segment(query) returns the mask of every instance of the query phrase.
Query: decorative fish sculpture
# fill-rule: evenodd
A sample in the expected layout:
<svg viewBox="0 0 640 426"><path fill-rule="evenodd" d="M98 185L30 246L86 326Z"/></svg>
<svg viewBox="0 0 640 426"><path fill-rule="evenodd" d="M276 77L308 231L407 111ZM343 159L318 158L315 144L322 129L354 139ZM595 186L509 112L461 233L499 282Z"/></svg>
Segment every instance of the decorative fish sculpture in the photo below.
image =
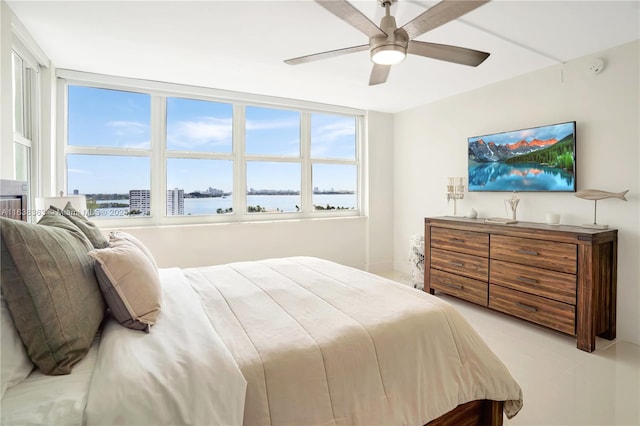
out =
<svg viewBox="0 0 640 426"><path fill-rule="evenodd" d="M612 198L617 198L626 201L628 200L625 197L629 190L617 193L600 190L592 189L587 189L576 192L574 195L579 198L590 200L598 200Z"/></svg>

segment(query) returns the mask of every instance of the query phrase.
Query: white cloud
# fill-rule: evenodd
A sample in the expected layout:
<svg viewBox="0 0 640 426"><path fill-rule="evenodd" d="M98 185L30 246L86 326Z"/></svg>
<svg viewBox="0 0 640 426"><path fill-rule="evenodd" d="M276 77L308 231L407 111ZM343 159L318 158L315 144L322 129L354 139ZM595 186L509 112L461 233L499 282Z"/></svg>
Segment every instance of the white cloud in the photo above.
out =
<svg viewBox="0 0 640 426"><path fill-rule="evenodd" d="M119 121L111 121L106 123L107 126L117 128L117 132L121 132L122 134L129 133L133 133L137 134L142 133L147 129L147 125L139 122L131 121L125 121L121 120Z"/></svg>
<svg viewBox="0 0 640 426"><path fill-rule="evenodd" d="M205 117L198 120L186 121L180 121L170 126L170 132L167 136L170 145L181 146L186 148L190 147L208 145L217 145L226 143L231 141L232 135L232 121L229 117L224 119L209 117Z"/></svg>
<svg viewBox="0 0 640 426"><path fill-rule="evenodd" d="M70 168L66 171L68 171L68 173L81 174L90 174L90 172L86 170L82 169L74 169Z"/></svg>
<svg viewBox="0 0 640 426"><path fill-rule="evenodd" d="M282 120L278 121L272 120L264 121L250 120L246 120L246 131L257 130L286 128L299 127L299 119L292 120Z"/></svg>
<svg viewBox="0 0 640 426"><path fill-rule="evenodd" d="M149 149L151 145L149 140L145 140L147 141L143 141L135 143L129 143L125 144L122 146L123 148L138 149Z"/></svg>
<svg viewBox="0 0 640 426"><path fill-rule="evenodd" d="M351 122L337 122L320 127L317 132L313 136L313 143L330 143L335 142L339 138L345 136L351 136L355 135L355 128Z"/></svg>

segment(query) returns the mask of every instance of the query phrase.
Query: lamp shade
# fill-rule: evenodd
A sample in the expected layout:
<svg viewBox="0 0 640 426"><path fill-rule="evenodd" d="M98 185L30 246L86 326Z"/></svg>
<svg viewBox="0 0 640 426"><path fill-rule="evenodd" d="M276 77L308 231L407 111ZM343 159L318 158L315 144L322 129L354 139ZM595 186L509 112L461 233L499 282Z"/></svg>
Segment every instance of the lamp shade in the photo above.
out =
<svg viewBox="0 0 640 426"><path fill-rule="evenodd" d="M73 208L81 214L87 217L87 208L86 197L83 195L66 195L68 196L46 197L39 197L35 198L35 204L37 215L36 214L38 220L43 216L47 209L51 206L62 209L70 202Z"/></svg>

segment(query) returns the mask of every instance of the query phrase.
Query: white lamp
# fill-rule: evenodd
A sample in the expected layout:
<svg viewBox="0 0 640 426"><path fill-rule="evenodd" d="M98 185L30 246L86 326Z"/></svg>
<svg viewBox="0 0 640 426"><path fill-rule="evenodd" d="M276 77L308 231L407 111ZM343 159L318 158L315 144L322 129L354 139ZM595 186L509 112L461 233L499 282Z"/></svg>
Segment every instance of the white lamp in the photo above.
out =
<svg viewBox="0 0 640 426"><path fill-rule="evenodd" d="M58 197L39 197L35 198L36 216L38 221L45 213L47 209L51 206L62 209L70 202L73 208L81 214L86 217L88 213L87 208L86 197L83 195L70 195L64 196L62 191Z"/></svg>

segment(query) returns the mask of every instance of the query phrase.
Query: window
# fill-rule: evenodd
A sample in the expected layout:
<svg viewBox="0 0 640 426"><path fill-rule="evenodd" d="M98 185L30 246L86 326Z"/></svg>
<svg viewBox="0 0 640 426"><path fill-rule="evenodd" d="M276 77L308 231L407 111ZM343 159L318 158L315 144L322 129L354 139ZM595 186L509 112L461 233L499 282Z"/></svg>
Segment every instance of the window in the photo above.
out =
<svg viewBox="0 0 640 426"><path fill-rule="evenodd" d="M357 120L353 117L323 114L311 114L311 151L312 163L313 205L315 210L327 212L338 210L348 210L357 209L358 205L357 195L358 179L358 169L356 160L357 142Z"/></svg>
<svg viewBox="0 0 640 426"><path fill-rule="evenodd" d="M181 158L168 158L167 163L166 182L167 192L172 191L172 197L178 201L171 206L167 205L167 215L200 215L229 214L233 212L233 162L229 160ZM182 203L183 209L178 208L178 203Z"/></svg>
<svg viewBox="0 0 640 426"><path fill-rule="evenodd" d="M301 211L300 184L300 164L284 162L251 161L247 163L247 213L272 213L297 212Z"/></svg>
<svg viewBox="0 0 640 426"><path fill-rule="evenodd" d="M68 87L68 144L73 146L86 147L150 149L150 96L146 94L72 85Z"/></svg>
<svg viewBox="0 0 640 426"><path fill-rule="evenodd" d="M69 193L85 194L95 219L126 219L138 223L223 222L268 219L358 215L360 168L358 151L361 114L354 112L314 110L307 103L302 107L271 105L262 102L253 104L248 99L232 100L215 96L226 93L214 90L126 79L111 78L61 71L60 94L66 97L60 104L66 105L66 133L64 150L66 188Z"/></svg>
<svg viewBox="0 0 640 426"><path fill-rule="evenodd" d="M166 101L166 164L167 216L233 214L233 104L184 98L168 97Z"/></svg>
<svg viewBox="0 0 640 426"><path fill-rule="evenodd" d="M232 105L229 104L190 99L168 98L166 102L167 106L167 149L179 151L219 153L232 153Z"/></svg>
<svg viewBox="0 0 640 426"><path fill-rule="evenodd" d="M12 50L12 93L13 109L14 161L15 179L27 181L31 187L33 170L31 166L33 158L33 153L37 139L39 126L38 113L39 64L23 49Z"/></svg>
<svg viewBox="0 0 640 426"><path fill-rule="evenodd" d="M245 125L246 149L247 155L293 156L299 156L300 150L300 112L295 111L247 106L245 115L246 119Z"/></svg>
<svg viewBox="0 0 640 426"><path fill-rule="evenodd" d="M68 85L67 90L67 126L66 167L67 193L85 195L87 199L88 215L95 219L151 216L153 212L151 205L151 147L150 128L151 110L150 95L141 93L75 85Z"/></svg>
<svg viewBox="0 0 640 426"><path fill-rule="evenodd" d="M67 193L85 195L87 199L88 214L96 219L135 216L151 216L150 195L150 157L144 156L77 154L68 154L67 159Z"/></svg>

